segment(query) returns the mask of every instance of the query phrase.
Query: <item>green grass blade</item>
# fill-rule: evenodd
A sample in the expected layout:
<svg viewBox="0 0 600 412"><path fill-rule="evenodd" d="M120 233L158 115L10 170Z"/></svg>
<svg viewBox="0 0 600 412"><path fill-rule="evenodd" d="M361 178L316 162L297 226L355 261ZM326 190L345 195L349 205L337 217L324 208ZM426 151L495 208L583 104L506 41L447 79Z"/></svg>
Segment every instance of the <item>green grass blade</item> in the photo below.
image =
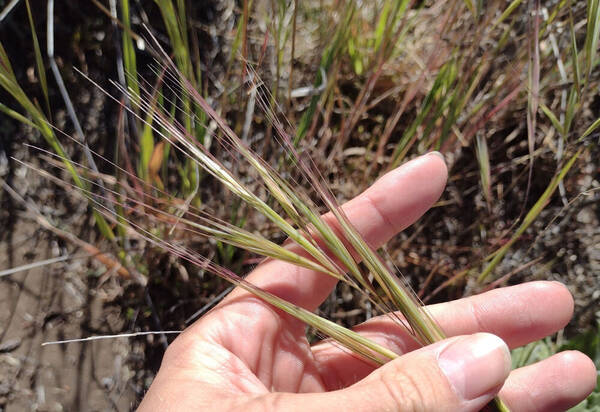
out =
<svg viewBox="0 0 600 412"><path fill-rule="evenodd" d="M581 90L581 71L579 62L579 58L575 30L573 22L573 17L571 13L569 17L569 22L571 42L571 51L573 71L574 82L574 86L579 93Z"/></svg>
<svg viewBox="0 0 600 412"><path fill-rule="evenodd" d="M31 32L33 42L36 65L38 76L42 90L46 105L47 115L50 116L50 107L47 82L45 68L40 47L30 6L29 0L25 0Z"/></svg>
<svg viewBox="0 0 600 412"><path fill-rule="evenodd" d="M494 253L494 257L481 273L477 280L480 283L484 282L512 246L522 235L538 216L548 203L555 190L578 158L583 149L579 149L570 159L560 171L552 180L544 192L527 214L515 233L507 243Z"/></svg>
<svg viewBox="0 0 600 412"><path fill-rule="evenodd" d="M131 34L130 9L129 4L129 0L121 0L121 5L122 23L125 29L122 33L123 61L124 67L127 73L126 79L127 85L132 92L132 98L139 98L140 93L137 68L136 53L134 43Z"/></svg>
<svg viewBox="0 0 600 412"><path fill-rule="evenodd" d="M568 96L565 116L564 120L563 131L564 137L569 135L573 119L574 119L579 107L578 100L578 93L576 89L572 88L571 89Z"/></svg>
<svg viewBox="0 0 600 412"><path fill-rule="evenodd" d="M552 124L561 136L564 136L564 131L563 126L560 122L559 120L554 114L544 103L540 102L539 101L539 105L541 109L551 122Z"/></svg>
<svg viewBox="0 0 600 412"><path fill-rule="evenodd" d="M580 142L587 137L596 129L600 126L600 117L589 126L578 140L578 142Z"/></svg>
<svg viewBox="0 0 600 412"><path fill-rule="evenodd" d="M518 6L522 3L522 0L513 0L509 5L503 12L499 18L497 19L492 28L494 28L500 24L513 13Z"/></svg>
<svg viewBox="0 0 600 412"><path fill-rule="evenodd" d="M595 59L597 51L600 32L600 0L588 0L587 17L586 38L584 47L586 67L586 85L588 85L591 73L595 64Z"/></svg>
<svg viewBox="0 0 600 412"><path fill-rule="evenodd" d="M430 90L424 99L419 109L416 117L410 126L405 131L397 144L391 157L389 169L391 169L400 165L409 147L419 128L425 121L431 111L439 100L447 90L449 85L453 83L456 75L455 62L449 62L440 69Z"/></svg>
<svg viewBox="0 0 600 412"><path fill-rule="evenodd" d="M374 46L375 50L378 50L381 45L383 41L386 30L388 23L388 18L391 10L392 4L392 0L385 1L385 3L380 14L377 26L376 27L374 35L375 39Z"/></svg>
<svg viewBox="0 0 600 412"><path fill-rule="evenodd" d="M466 6L474 17L478 16L477 15L477 10L474 3L473 4L473 0L463 0Z"/></svg>
<svg viewBox="0 0 600 412"><path fill-rule="evenodd" d="M33 122L32 121L21 114L12 109L11 109L2 103L0 103L0 111L1 111L7 115L20 122L26 125L35 129L39 130L38 125Z"/></svg>
<svg viewBox="0 0 600 412"><path fill-rule="evenodd" d="M335 59L340 53L347 41L350 24L354 16L356 8L354 2L349 2L346 8L344 17L342 23L338 25L332 41L325 50L322 56L320 65L314 83L315 87L320 86L323 81L321 70L327 72ZM305 136L309 129L316 111L321 94L313 96L307 109L303 114L299 122L294 142L297 145Z"/></svg>
<svg viewBox="0 0 600 412"><path fill-rule="evenodd" d="M0 58L1 72L2 72L11 80L15 82L16 82L16 78L13 71L12 66L9 59L7 54L2 44L2 42L0 42Z"/></svg>
<svg viewBox="0 0 600 412"><path fill-rule="evenodd" d="M139 171L140 175L143 179L148 179L148 167L155 147L154 140L154 136L152 126L153 119L151 113L149 113L146 118L142 133L140 137L140 158L141 162Z"/></svg>

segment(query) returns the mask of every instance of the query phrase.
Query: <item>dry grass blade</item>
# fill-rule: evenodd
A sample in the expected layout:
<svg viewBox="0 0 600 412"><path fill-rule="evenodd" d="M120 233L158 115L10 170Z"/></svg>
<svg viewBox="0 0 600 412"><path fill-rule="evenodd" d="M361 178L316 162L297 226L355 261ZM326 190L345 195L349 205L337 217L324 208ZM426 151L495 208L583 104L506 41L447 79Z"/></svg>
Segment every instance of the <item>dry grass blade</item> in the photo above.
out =
<svg viewBox="0 0 600 412"><path fill-rule="evenodd" d="M9 14L20 1L21 0L11 0L3 9L0 13L0 22L2 22Z"/></svg>
<svg viewBox="0 0 600 412"><path fill-rule="evenodd" d="M480 173L480 178L483 191L485 199L487 204L488 210L491 210L492 197L491 188L491 181L490 162L488 150L487 141L481 136L477 134L476 143L476 149L477 157L479 165Z"/></svg>
<svg viewBox="0 0 600 412"><path fill-rule="evenodd" d="M523 210L525 210L529 196L532 181L536 138L537 120L537 112L539 105L540 77L540 55L539 44L540 10L540 0L535 0L533 9L531 12L533 21L530 23L529 46L528 88L527 132L529 156L529 165L527 185L525 193L525 199L523 203Z"/></svg>
<svg viewBox="0 0 600 412"><path fill-rule="evenodd" d="M68 255L64 256L61 256L31 263L10 268L11 269L0 270L0 277L9 276L16 273L29 270L35 268L65 261L71 259L72 257Z"/></svg>

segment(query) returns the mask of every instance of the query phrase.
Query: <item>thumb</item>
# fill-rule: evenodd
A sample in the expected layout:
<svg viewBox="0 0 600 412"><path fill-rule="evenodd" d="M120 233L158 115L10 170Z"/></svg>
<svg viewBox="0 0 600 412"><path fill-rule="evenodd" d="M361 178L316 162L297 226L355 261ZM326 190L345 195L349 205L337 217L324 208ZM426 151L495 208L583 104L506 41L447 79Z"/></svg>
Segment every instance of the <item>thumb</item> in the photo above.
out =
<svg viewBox="0 0 600 412"><path fill-rule="evenodd" d="M301 404L304 410L310 410L314 406L322 410L399 411L479 411L498 393L511 369L510 352L503 340L493 334L479 333L472 335L451 338L409 353L381 367L361 381L345 389L321 394L297 395L304 398Z"/></svg>

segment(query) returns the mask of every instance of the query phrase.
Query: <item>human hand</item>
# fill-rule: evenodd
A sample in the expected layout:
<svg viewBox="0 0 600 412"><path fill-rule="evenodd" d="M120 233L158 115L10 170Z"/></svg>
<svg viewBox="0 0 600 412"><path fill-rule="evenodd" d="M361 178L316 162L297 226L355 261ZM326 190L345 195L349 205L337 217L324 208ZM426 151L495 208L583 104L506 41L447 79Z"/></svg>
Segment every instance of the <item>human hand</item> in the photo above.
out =
<svg viewBox="0 0 600 412"><path fill-rule="evenodd" d="M377 369L330 341L324 341L312 346L307 342L304 324L239 288L235 290L210 312L191 326L171 344L166 352L159 372L140 406L139 411L238 410L334 410L367 411L389 410L430 411L477 411L485 405L498 393L513 411L545 411L564 410L585 398L596 385L596 370L591 360L579 352L562 352L536 364L510 372L509 348L517 347L546 336L564 327L572 317L573 301L567 289L556 282L531 282L429 307L430 311L450 338L420 349L404 329L385 317L374 318L354 329L403 356ZM419 218L440 196L447 178L446 167L440 157L430 154L414 160L384 176L365 192L343 206L349 218L371 245L378 246ZM335 286L336 279L279 261L267 260L246 277L252 283L298 305L314 311Z"/></svg>

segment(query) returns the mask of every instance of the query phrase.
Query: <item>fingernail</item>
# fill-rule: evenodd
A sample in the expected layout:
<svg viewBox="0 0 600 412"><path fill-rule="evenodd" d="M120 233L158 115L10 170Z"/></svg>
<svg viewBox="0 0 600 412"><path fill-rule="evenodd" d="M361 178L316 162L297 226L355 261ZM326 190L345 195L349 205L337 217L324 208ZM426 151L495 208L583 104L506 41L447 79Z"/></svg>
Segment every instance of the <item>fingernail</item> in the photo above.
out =
<svg viewBox="0 0 600 412"><path fill-rule="evenodd" d="M444 156L441 152L437 151L432 151L427 154L432 155L433 155L437 156L443 160L445 161L445 157Z"/></svg>
<svg viewBox="0 0 600 412"><path fill-rule="evenodd" d="M490 395L500 387L508 376L511 367L510 352L504 341L495 335L483 333L473 335L460 338L443 349L438 355L438 364L457 394L465 400L473 400L486 395Z"/></svg>

